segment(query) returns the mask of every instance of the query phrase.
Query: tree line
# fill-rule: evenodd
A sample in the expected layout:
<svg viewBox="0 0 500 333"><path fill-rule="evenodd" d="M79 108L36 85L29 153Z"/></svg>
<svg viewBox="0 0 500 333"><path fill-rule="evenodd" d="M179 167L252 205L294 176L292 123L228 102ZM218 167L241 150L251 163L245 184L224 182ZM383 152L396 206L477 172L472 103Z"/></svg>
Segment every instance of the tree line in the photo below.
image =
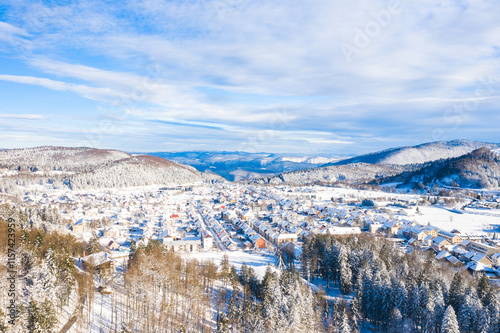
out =
<svg viewBox="0 0 500 333"><path fill-rule="evenodd" d="M340 238L331 236L315 236L306 239L302 256L302 273L304 278L312 282L319 279L328 287L338 288L342 294L351 297L352 301L336 302L330 305L331 309L345 308L348 313L352 331L359 331L360 325L371 324L385 331L400 332L451 332L444 329L446 323L457 321L459 332L475 333L500 331L500 307L499 288L491 284L488 278L484 273L472 275L466 270L460 270L445 262L436 261L434 253L415 251L406 255L384 239L380 239L369 235L362 235L357 237ZM332 309L330 320L337 329L342 321Z"/></svg>

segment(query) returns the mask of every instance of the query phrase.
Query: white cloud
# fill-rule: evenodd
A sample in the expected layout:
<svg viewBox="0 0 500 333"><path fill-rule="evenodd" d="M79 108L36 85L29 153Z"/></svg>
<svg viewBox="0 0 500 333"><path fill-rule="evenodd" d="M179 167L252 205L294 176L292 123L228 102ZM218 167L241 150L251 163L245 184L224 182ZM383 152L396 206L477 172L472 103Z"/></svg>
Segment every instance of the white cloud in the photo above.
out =
<svg viewBox="0 0 500 333"><path fill-rule="evenodd" d="M37 120L42 119L45 117L43 115L31 114L0 114L0 118L7 119L16 119L33 120Z"/></svg>
<svg viewBox="0 0 500 333"><path fill-rule="evenodd" d="M69 83L43 78L28 76L4 75L0 75L0 80L33 85L39 86L58 91L68 91L77 93L87 98L95 100L109 100L113 98L127 98L128 96L121 92L108 88L99 88L76 84Z"/></svg>
<svg viewBox="0 0 500 333"><path fill-rule="evenodd" d="M0 20L0 35L14 35L27 36L29 35L26 31L22 29L12 25L5 22L1 22Z"/></svg>
<svg viewBox="0 0 500 333"><path fill-rule="evenodd" d="M319 138L309 138L308 137L307 142L312 143L331 144L352 144L355 142L348 141L334 140Z"/></svg>
<svg viewBox="0 0 500 333"><path fill-rule="evenodd" d="M401 1L386 23L380 21L380 14L390 11L391 1L313 1L245 1L239 0L191 1L133 0L115 4L93 1L46 6L28 1L10 2L12 22L0 24L0 35L30 37L30 52L22 55L32 67L43 72L33 76L0 75L1 80L41 86L58 91L71 91L90 99L125 107L128 115L139 119L156 120L193 126L213 126L233 135L258 128L270 131L280 110L286 110L286 127L292 137L292 132L316 132L302 141L314 144L344 144L388 136L398 140L419 135L424 141L430 137L431 127L449 128L432 120L440 119L447 108L472 98L479 102L478 110L485 110L496 102L498 93L492 93L476 98L474 92L482 78L500 75L498 18L500 9L494 0L480 0L465 4L455 1ZM340 47L343 43L355 46L358 51L347 61ZM464 127L478 121L478 111L467 115L468 122ZM492 82L489 89L499 91L499 82ZM369 34L367 29L378 25L378 30ZM355 44L364 38L367 45Z"/></svg>

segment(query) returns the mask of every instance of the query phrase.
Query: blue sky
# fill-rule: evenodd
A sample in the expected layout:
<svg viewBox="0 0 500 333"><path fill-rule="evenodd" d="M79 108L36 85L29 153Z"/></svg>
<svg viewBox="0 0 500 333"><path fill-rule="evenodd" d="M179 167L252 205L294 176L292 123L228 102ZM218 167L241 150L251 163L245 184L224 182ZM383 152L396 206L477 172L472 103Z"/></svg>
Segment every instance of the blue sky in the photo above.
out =
<svg viewBox="0 0 500 333"><path fill-rule="evenodd" d="M307 153L357 154L393 147L440 140L466 139L499 143L500 49L500 8L497 1L422 0L284 1L237 0L175 1L150 0L98 1L45 1L5 0L0 5L0 148L13 148L46 145L87 146L135 151L230 150Z"/></svg>

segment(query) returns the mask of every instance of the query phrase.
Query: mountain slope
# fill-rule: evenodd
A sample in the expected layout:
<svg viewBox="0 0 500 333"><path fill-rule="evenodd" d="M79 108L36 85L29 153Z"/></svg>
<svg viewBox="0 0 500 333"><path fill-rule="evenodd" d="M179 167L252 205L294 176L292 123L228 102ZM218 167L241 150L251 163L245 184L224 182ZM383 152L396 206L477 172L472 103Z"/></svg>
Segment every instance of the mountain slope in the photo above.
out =
<svg viewBox="0 0 500 333"><path fill-rule="evenodd" d="M363 155L328 164L329 165L342 165L360 162L374 164L393 164L397 165L416 164L420 164L441 159L457 157L471 152L482 147L486 147L491 149L500 148L500 144L479 142L466 140L455 140L451 141L442 141L427 143L411 147L392 148L387 150Z"/></svg>
<svg viewBox="0 0 500 333"><path fill-rule="evenodd" d="M441 182L441 184L454 184L458 186L480 188L496 188L498 184L498 167L493 156L499 156L489 150L500 151L500 144L486 143L463 140L456 140L428 143L412 147L395 148L347 159L321 167L285 173L272 177L265 177L253 182L264 183L271 183L308 184L318 182L336 182L341 181L350 183L391 182L416 183L422 182L428 184L435 182Z"/></svg>
<svg viewBox="0 0 500 333"><path fill-rule="evenodd" d="M346 165L335 165L291 172L272 177L266 177L254 180L253 183L288 184L308 184L322 182L326 182L330 183L335 182L360 183L369 182L378 178L397 175L412 168L411 166L387 165L381 165L362 163L355 163Z"/></svg>
<svg viewBox="0 0 500 333"><path fill-rule="evenodd" d="M446 159L427 163L417 170L406 172L400 175L379 180L378 182L401 182L406 185L431 185L436 184L452 186L464 188L489 189L495 189L500 187L500 155L490 149L483 147L472 152L456 158Z"/></svg>
<svg viewBox="0 0 500 333"><path fill-rule="evenodd" d="M145 155L133 156L122 151L84 148L43 147L38 148L6 150L0 152L0 166L7 170L0 180L4 188L14 185L22 185L47 184L59 188L81 189L98 188L108 188L153 185L178 185L209 180L220 180L221 178L213 174L199 172L193 167L178 164L159 157Z"/></svg>
<svg viewBox="0 0 500 333"><path fill-rule="evenodd" d="M40 170L63 170L67 171L74 170L80 170L94 167L122 159L128 158L133 156L125 152L115 150L86 148L53 147L48 146L34 148L12 149L0 150L0 166L7 167L15 166L23 169L35 167Z"/></svg>

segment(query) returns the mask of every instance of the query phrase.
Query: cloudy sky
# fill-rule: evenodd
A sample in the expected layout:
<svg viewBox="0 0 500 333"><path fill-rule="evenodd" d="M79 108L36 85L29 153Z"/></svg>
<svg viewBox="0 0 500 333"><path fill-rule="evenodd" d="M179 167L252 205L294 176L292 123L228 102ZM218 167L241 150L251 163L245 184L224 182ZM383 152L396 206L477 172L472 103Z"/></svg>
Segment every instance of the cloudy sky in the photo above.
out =
<svg viewBox="0 0 500 333"><path fill-rule="evenodd" d="M286 0L202 0L44 1L4 0L0 3L0 148L11 148L50 145L104 147L133 151L237 150L277 152L355 154L393 147L440 140L467 139L499 143L500 49L500 7L497 0L395 0Z"/></svg>

